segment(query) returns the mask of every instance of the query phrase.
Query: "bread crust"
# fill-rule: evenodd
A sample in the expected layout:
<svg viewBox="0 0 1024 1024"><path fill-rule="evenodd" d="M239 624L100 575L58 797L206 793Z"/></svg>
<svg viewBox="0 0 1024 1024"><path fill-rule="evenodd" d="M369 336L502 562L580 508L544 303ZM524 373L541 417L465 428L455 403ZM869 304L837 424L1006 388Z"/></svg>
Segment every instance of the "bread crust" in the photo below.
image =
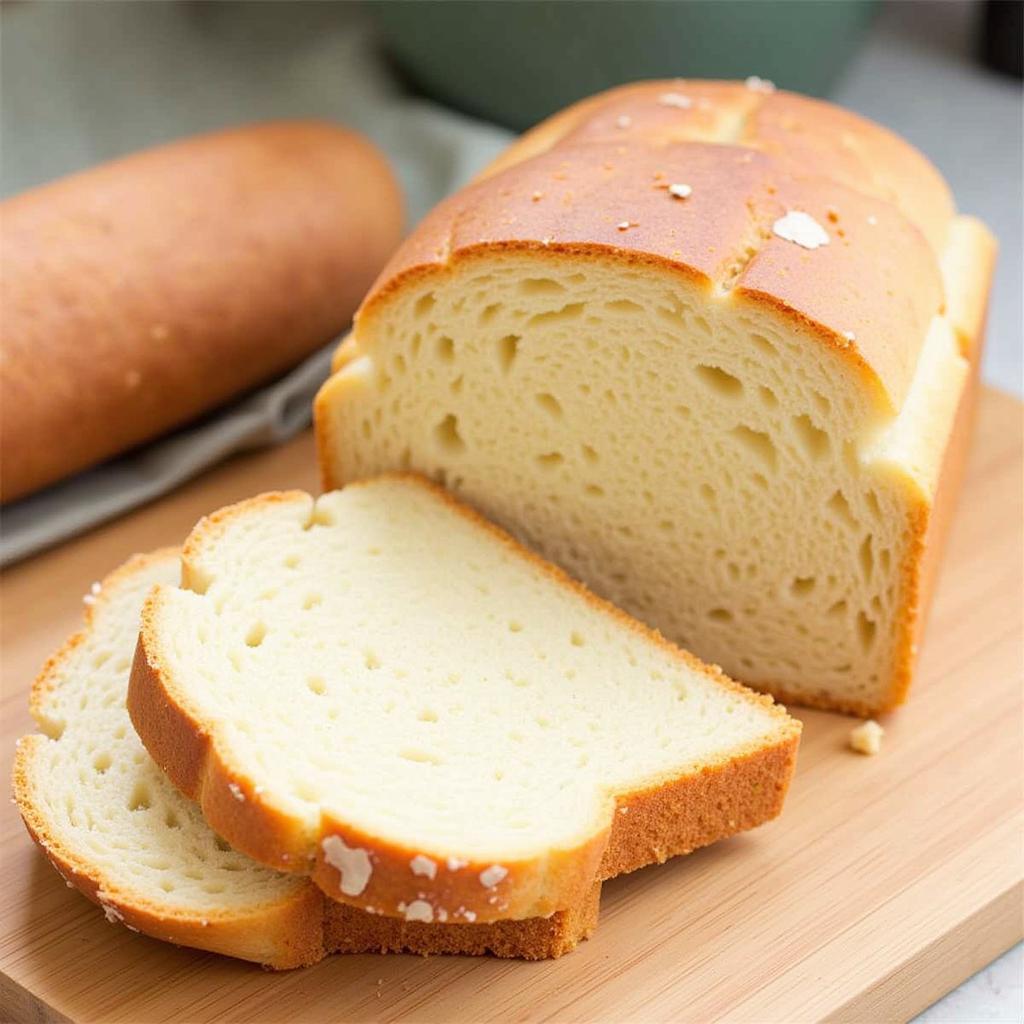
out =
<svg viewBox="0 0 1024 1024"><path fill-rule="evenodd" d="M9 502L156 436L283 372L344 329L364 292L400 238L403 207L396 182L383 156L364 138L323 121L284 121L244 127L183 140L120 159L16 196L1 203L4 238L1 262L4 358L0 372L0 432L3 436L2 501Z"/></svg>
<svg viewBox="0 0 1024 1024"><path fill-rule="evenodd" d="M534 129L472 185L439 204L394 254L355 315L360 345L373 341L372 320L378 308L398 289L475 252L523 249L567 255L590 253L644 263L703 280L709 291L725 289L792 325L813 326L815 339L838 350L872 378L883 408L891 413L902 405L930 319L944 303L938 260L954 212L947 185L923 156L887 130L829 104L786 93L758 94L737 83L665 81L636 84L604 93ZM810 252L771 233L774 221L793 208L807 212L830 232L832 243ZM664 93L687 94L693 105L685 111L658 103ZM680 179L694 190L684 203L673 201L665 186ZM914 280L914 289L898 294L889 285L894 278Z"/></svg>
<svg viewBox="0 0 1024 1024"><path fill-rule="evenodd" d="M298 819L273 805L256 788L243 765L233 764L225 744L190 704L163 657L160 618L166 590L157 587L147 600L128 692L127 708L141 740L175 785L200 804L207 821L236 848L268 866L308 873L330 898L395 916L414 899L425 899L454 919L471 914L477 922L538 917L581 904L594 882L702 846L777 816L794 770L801 726L768 696L748 691L600 598L434 484L415 474L389 475L428 490L463 517L601 612L750 703L759 704L777 720L777 731L764 743L736 750L733 755L678 776L658 778L638 792L608 794L602 822L574 848L501 864L508 874L493 886L483 885L480 876L491 864L470 862L453 868L438 862L435 879L411 878L410 860L422 851L359 832L350 824L323 813L312 835ZM312 498L295 491L260 496L228 507L201 521L185 545L183 580L187 586L191 571L188 561L232 519L259 514L269 503L302 502L312 515ZM338 835L346 846L372 850L373 872L364 892L355 897L340 892L341 873L324 856L323 839ZM232 786L244 795L243 801L231 794Z"/></svg>
<svg viewBox="0 0 1024 1024"><path fill-rule="evenodd" d="M298 876L285 896L234 909L193 911L153 901L142 891L114 882L85 851L65 843L51 822L36 786L48 737L37 732L18 741L13 772L13 793L28 833L64 880L102 908L109 921L165 941L252 961L273 969L288 969L318 962L325 954L379 952L447 953L537 959L563 955L591 934L597 923L600 883L593 884L576 906L547 918L452 926L416 923L370 914L330 900L311 882ZM117 588L156 563L179 560L179 549L168 548L132 558L104 579L94 600L85 605L84 624L46 663L34 682L30 699L32 714L41 724L47 721L46 701L67 661L86 638L96 616Z"/></svg>
<svg viewBox="0 0 1024 1024"><path fill-rule="evenodd" d="M534 128L496 159L469 188L441 203L400 248L376 281L356 317L356 330L338 355L336 370L374 347L376 320L393 296L411 286L424 287L479 258L522 252L566 266L580 259L650 268L685 280L715 301L744 303L838 353L883 421L894 417L905 402L932 319L944 315L959 338L971 371L952 420L936 478L922 489L907 480L905 522L910 541L901 571L903 600L893 672L876 699L861 701L758 681L757 686L784 701L867 716L892 709L906 698L967 448L995 245L984 225L956 214L947 184L925 157L892 132L833 105L784 92L762 93L734 83L677 80L625 85L577 103ZM338 374L324 385L315 403L317 443L324 489L344 486L331 411L350 382ZM830 244L809 252L772 234L773 219L794 208L811 214L830 234ZM669 181L682 181L694 189L684 202L673 201L664 189Z"/></svg>

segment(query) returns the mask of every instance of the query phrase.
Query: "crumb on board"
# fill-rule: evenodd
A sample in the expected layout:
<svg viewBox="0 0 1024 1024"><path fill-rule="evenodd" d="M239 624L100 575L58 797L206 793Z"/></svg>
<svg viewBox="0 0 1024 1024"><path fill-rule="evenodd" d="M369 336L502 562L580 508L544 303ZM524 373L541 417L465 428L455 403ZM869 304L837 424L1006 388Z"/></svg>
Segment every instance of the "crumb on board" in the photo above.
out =
<svg viewBox="0 0 1024 1024"><path fill-rule="evenodd" d="M875 720L868 720L853 728L849 735L849 745L851 749L861 754L872 756L880 752L884 730Z"/></svg>

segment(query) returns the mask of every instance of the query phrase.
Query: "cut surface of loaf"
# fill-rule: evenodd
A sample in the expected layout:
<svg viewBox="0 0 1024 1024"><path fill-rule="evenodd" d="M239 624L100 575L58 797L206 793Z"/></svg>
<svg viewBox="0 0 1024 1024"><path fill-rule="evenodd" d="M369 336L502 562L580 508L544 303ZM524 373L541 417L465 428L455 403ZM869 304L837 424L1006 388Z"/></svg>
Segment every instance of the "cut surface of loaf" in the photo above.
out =
<svg viewBox="0 0 1024 1024"><path fill-rule="evenodd" d="M165 940L284 968L313 963L326 953L392 951L481 954L534 958L557 956L573 947L596 927L600 885L596 884L577 906L547 918L445 927L368 914L327 899L308 879L271 870L234 851L208 827L196 805L181 795L151 759L133 731L124 703L143 599L154 584L175 585L180 575L178 551L168 550L132 559L88 595L87 624L49 661L34 688L31 707L42 731L19 742L14 775L14 794L28 829L65 880L100 905L108 920Z"/></svg>
<svg viewBox="0 0 1024 1024"><path fill-rule="evenodd" d="M441 204L400 249L368 297L315 405L325 488L395 469L412 469L438 480L605 597L744 682L794 701L866 714L904 700L940 540L937 507L955 493L960 443L950 440L972 384L993 256L993 240L977 221L955 216L945 183L922 156L889 132L829 104L729 83L663 82L624 87L576 106L529 133L472 186Z"/></svg>
<svg viewBox="0 0 1024 1024"><path fill-rule="evenodd" d="M329 895L363 909L420 922L473 922L543 916L581 904L595 882L752 827L778 814L792 772L800 726L772 701L736 685L589 593L421 477L393 475L313 499L302 492L265 495L223 510L200 522L184 547L182 588L160 586L147 601L127 704L139 735L176 785L200 801L207 821L237 848L274 867L309 872Z"/></svg>

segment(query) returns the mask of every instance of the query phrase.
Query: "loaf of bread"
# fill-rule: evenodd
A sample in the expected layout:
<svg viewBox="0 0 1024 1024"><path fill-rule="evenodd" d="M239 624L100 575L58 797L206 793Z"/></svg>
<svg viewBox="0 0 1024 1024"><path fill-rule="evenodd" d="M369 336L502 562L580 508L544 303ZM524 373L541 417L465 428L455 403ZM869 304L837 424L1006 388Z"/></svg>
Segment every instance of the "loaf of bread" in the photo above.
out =
<svg viewBox="0 0 1024 1024"><path fill-rule="evenodd" d="M121 159L0 203L0 300L3 310L0 356L1 500L8 502L150 439L285 371L345 328L358 301L399 240L402 216L400 194L384 158L365 139L324 122L280 122L247 127L182 141Z"/></svg>
<svg viewBox="0 0 1024 1024"><path fill-rule="evenodd" d="M159 585L147 600L127 700L132 723L152 756L184 794L199 800L207 822L237 849L275 869L309 874L328 895L372 914L441 926L543 917L584 904L596 883L763 823L779 813L792 772L801 727L770 699L740 687L592 595L420 477L383 477L314 499L301 492L265 495L222 510L200 522L184 546L181 588Z"/></svg>
<svg viewBox="0 0 1024 1024"><path fill-rule="evenodd" d="M326 898L308 879L267 869L233 850L208 827L196 805L181 795L147 754L132 728L124 705L129 666L136 643L142 602L154 584L174 585L181 574L177 549L134 558L109 576L87 597L86 624L47 664L32 690L32 710L41 731L19 741L14 770L14 795L28 830L69 885L76 887L100 906L108 921L163 940L251 960L279 969L314 963L326 953L395 952L484 954L535 959L561 955L589 935L597 923L600 882L576 906L547 918L445 926L370 914Z"/></svg>
<svg viewBox="0 0 1024 1024"><path fill-rule="evenodd" d="M995 244L983 224L955 213L948 187L924 157L889 131L826 103L780 92L754 79L745 84L670 80L624 87L583 102L528 133L475 184L441 204L404 243L370 292L316 402L316 420L325 489L394 469L413 469L434 478L621 607L739 679L789 701L870 715L905 700L968 433Z"/></svg>

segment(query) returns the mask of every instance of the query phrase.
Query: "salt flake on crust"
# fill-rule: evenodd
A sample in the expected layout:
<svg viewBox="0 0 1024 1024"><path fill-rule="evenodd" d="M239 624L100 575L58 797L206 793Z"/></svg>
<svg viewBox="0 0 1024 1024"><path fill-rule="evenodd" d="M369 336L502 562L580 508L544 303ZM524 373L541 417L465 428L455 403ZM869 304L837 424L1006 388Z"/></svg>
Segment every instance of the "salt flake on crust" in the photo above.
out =
<svg viewBox="0 0 1024 1024"><path fill-rule="evenodd" d="M830 238L827 232L815 219L805 212L798 210L791 210L774 222L772 229L774 234L783 239L794 243L806 249L813 250L829 243Z"/></svg>
<svg viewBox="0 0 1024 1024"><path fill-rule="evenodd" d="M368 850L349 847L339 835L330 835L321 840L325 861L340 873L340 889L343 894L350 896L359 896L365 889L373 872Z"/></svg>

